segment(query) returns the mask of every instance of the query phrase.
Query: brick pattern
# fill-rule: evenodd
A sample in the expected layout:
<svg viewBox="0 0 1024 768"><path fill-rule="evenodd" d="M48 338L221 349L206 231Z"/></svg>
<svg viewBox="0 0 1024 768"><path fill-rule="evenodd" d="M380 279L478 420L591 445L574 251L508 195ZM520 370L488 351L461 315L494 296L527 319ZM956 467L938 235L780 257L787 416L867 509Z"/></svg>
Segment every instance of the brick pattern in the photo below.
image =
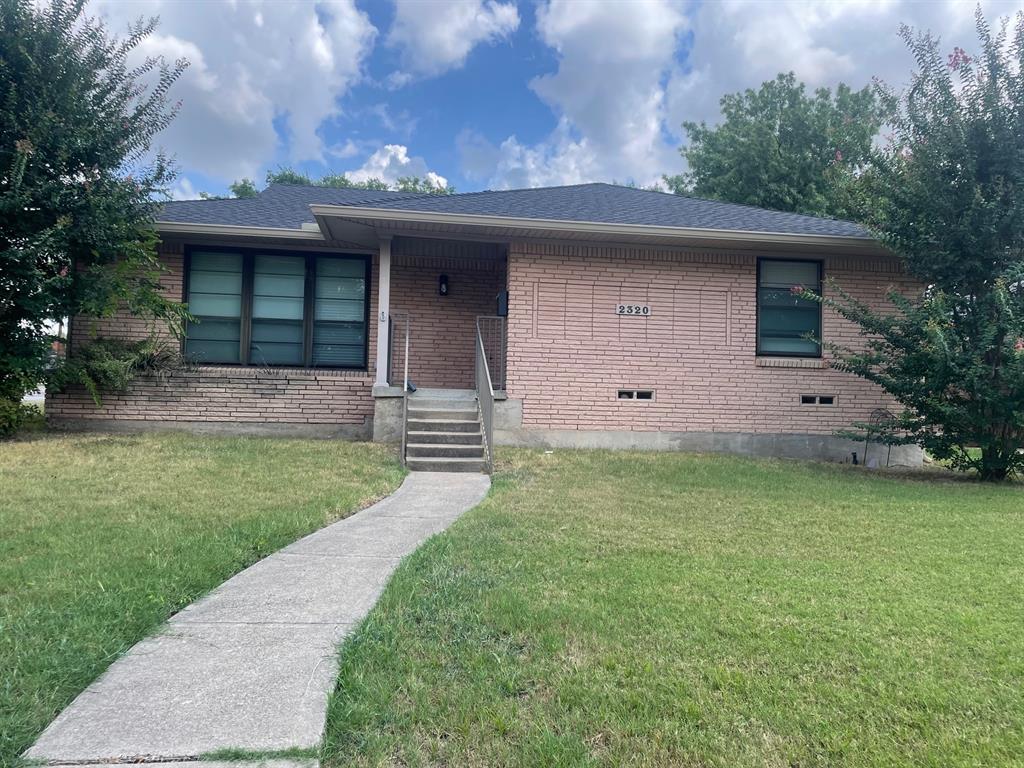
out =
<svg viewBox="0 0 1024 768"><path fill-rule="evenodd" d="M135 380L125 392L104 393L99 408L83 387L72 387L63 393L47 395L46 412L49 420L120 420L166 422L193 421L349 425L363 425L373 414L372 383L376 344L376 294L377 260L374 256L370 290L369 371L335 371L226 366L205 366L163 378L145 377ZM99 336L144 339L154 332L174 343L174 338L165 327L158 327L122 311L107 319L75 318L71 330L71 348ZM184 244L173 241L161 245L160 256L169 273L161 280L167 297L182 301L184 280ZM288 244L274 244L267 247L288 248Z"/></svg>
<svg viewBox="0 0 1024 768"><path fill-rule="evenodd" d="M70 348L72 352L76 344L88 343L88 339L100 337L116 337L128 340L142 340L154 335L172 343L176 340L164 323L145 319L121 310L111 317L105 318L76 317L72 319L69 335ZM163 243L159 249L160 260L168 271L160 277L161 292L166 298L181 302L183 293L183 270L184 252L181 244Z"/></svg>
<svg viewBox="0 0 1024 768"><path fill-rule="evenodd" d="M47 414L52 420L117 419L148 421L202 421L334 424L362 424L373 412L372 388L376 353L378 257L372 257L368 371L345 371L209 366L159 379L139 378L123 393L105 393L98 408L83 387L47 396ZM396 239L392 267L392 309L409 311L413 316L412 377L420 386L472 387L476 315L494 313L494 298L504 284L504 254L495 247L470 243L445 245ZM123 312L107 319L76 318L71 328L71 347L99 336L145 339L154 332L174 342L168 330ZM183 300L184 243L172 241L161 246L161 259L169 271L163 280L166 297ZM448 273L451 292L445 299L437 295L438 277ZM287 248L288 244L273 244L273 248Z"/></svg>
<svg viewBox="0 0 1024 768"><path fill-rule="evenodd" d="M373 415L372 380L297 370L263 370L251 368L224 368L205 367L168 376L164 379L140 378L133 382L125 392L103 394L101 407L97 407L87 392L79 387L47 398L47 417L62 419L114 419L136 421L188 421L314 424L364 424Z"/></svg>
<svg viewBox="0 0 1024 768"><path fill-rule="evenodd" d="M395 239L392 269L392 309L412 314L412 378L422 387L472 387L475 317L494 313L494 296L508 283L511 299L508 326L508 396L523 399L523 423L526 428L808 433L825 434L869 416L874 408L891 405L877 388L861 380L823 367L819 361L754 357L756 256L750 252L514 243L507 258L497 246ZM369 371L315 371L207 366L161 379L139 379L125 393L107 393L100 408L80 389L47 397L49 418L307 423L314 424L362 424L372 415L377 309L378 262L374 257L370 290ZM861 299L879 303L890 284L909 291L913 286L892 261L825 254L825 273ZM152 331L142 320L125 315L88 323L78 318L72 327L72 347L90 334L142 338ZM170 272L164 281L168 297L182 298L183 244L170 241L161 251ZM857 344L856 330L826 311L823 332L828 340ZM653 313L648 318L616 316L614 309L619 302L650 304ZM619 389L654 389L653 401L617 400ZM834 395L835 405L800 405L801 394ZM441 273L449 275L450 296L436 295Z"/></svg>
<svg viewBox="0 0 1024 768"><path fill-rule="evenodd" d="M508 396L522 399L524 428L798 433L827 434L869 417L874 408L893 406L878 388L858 378L823 367L819 361L756 358L756 253L513 243L509 257ZM909 292L914 287L891 260L825 255L825 273L858 298L880 305L890 285ZM860 341L855 328L826 309L823 322L825 340L856 345ZM621 302L651 305L650 317L616 316L615 305ZM617 389L654 389L653 401L618 400ZM834 395L835 405L801 405L802 394Z"/></svg>
<svg viewBox="0 0 1024 768"><path fill-rule="evenodd" d="M496 296L505 286L505 260L497 253L445 256L430 254L418 255L411 244L392 257L391 304L393 312L407 312L410 317L410 378L419 387L452 388L468 389L474 386L476 318L481 315L493 315L496 310ZM402 338L396 333L392 368L397 381L402 371ZM449 296L439 296L439 278L443 273L448 275Z"/></svg>

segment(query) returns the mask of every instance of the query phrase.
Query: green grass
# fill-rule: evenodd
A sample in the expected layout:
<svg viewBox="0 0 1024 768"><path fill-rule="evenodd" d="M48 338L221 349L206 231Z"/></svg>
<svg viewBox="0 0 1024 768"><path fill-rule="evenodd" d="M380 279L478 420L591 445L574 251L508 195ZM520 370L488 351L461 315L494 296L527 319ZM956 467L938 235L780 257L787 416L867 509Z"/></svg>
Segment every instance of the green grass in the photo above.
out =
<svg viewBox="0 0 1024 768"><path fill-rule="evenodd" d="M950 480L938 472L908 478L882 475L848 467L682 455L510 452L504 458L489 499L405 561L360 631L343 647L338 689L331 701L324 757L327 765L610 766L983 766L1024 765L1024 489Z"/></svg>
<svg viewBox="0 0 1024 768"><path fill-rule="evenodd" d="M401 481L402 471L389 448L347 442L221 438L166 434L141 436L47 436L0 444L0 764L12 764L52 718L119 655L174 612L245 567L303 535L392 491Z"/></svg>

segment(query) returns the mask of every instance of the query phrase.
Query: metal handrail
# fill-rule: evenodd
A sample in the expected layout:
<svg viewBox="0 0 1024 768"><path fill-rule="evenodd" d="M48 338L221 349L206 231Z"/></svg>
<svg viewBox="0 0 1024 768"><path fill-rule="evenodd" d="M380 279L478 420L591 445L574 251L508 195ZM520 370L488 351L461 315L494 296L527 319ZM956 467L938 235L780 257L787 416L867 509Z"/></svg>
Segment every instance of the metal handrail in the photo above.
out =
<svg viewBox="0 0 1024 768"><path fill-rule="evenodd" d="M506 387L506 365L507 331L506 318L499 316L477 316L477 330L483 341L492 383L495 391L503 391Z"/></svg>
<svg viewBox="0 0 1024 768"><path fill-rule="evenodd" d="M486 351L484 345L480 322L481 318L477 319L475 378L477 399L480 412L485 450L485 462L488 473L493 472L493 416L495 393L489 370Z"/></svg>
<svg viewBox="0 0 1024 768"><path fill-rule="evenodd" d="M396 318L404 319L404 340L402 393L403 403L401 446L400 459L403 466L406 464L408 421L409 373L410 332L411 318L408 313L394 313L389 320ZM389 338L389 352L391 342Z"/></svg>

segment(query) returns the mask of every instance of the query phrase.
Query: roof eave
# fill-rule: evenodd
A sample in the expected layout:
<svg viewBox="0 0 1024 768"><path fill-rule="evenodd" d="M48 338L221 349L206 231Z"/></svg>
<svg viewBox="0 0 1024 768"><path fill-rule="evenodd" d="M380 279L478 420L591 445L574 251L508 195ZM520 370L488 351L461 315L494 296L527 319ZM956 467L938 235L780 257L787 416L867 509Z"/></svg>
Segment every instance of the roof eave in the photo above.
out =
<svg viewBox="0 0 1024 768"><path fill-rule="evenodd" d="M243 238L264 238L291 239L322 242L325 238L322 232L316 229L301 229L210 224L155 221L155 229L162 234L219 236Z"/></svg>
<svg viewBox="0 0 1024 768"><path fill-rule="evenodd" d="M429 212L365 207L313 204L309 207L317 220L334 217L352 220L374 220L386 225L400 226L404 224L440 224L459 225L470 228L500 227L514 230L551 232L558 231L575 235L592 234L596 237L653 237L684 240L729 241L736 242L852 248L878 251L882 245L872 237L784 233L741 230L674 227L548 219L523 218L486 215Z"/></svg>

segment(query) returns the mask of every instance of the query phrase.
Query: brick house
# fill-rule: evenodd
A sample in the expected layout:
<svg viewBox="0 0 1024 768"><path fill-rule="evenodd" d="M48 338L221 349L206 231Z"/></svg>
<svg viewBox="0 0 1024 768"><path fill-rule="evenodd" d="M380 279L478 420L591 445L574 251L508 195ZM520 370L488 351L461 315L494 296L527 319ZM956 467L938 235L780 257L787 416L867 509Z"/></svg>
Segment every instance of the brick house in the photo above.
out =
<svg viewBox="0 0 1024 768"><path fill-rule="evenodd" d="M138 379L125 393L110 393L99 407L80 389L48 396L47 415L56 424L113 428L161 426L216 431L337 436L391 440L434 431L456 434L448 459L475 459L451 423L472 409L474 425L483 419L483 443L708 450L844 460L863 446L838 439L832 433L892 405L874 385L831 369L817 339L858 343L857 331L832 313L792 295L793 284L828 290L828 277L865 302L880 303L888 289L915 290L897 260L855 224L602 184L436 196L404 193L273 185L253 199L168 202L158 221L167 296L186 301L197 320L188 327L182 350L196 365L163 379ZM164 332L128 315L108 321L73 320L70 351L93 336L139 337ZM906 464L921 459L916 448L900 448L892 459ZM406 399L406 375L418 390Z"/></svg>

